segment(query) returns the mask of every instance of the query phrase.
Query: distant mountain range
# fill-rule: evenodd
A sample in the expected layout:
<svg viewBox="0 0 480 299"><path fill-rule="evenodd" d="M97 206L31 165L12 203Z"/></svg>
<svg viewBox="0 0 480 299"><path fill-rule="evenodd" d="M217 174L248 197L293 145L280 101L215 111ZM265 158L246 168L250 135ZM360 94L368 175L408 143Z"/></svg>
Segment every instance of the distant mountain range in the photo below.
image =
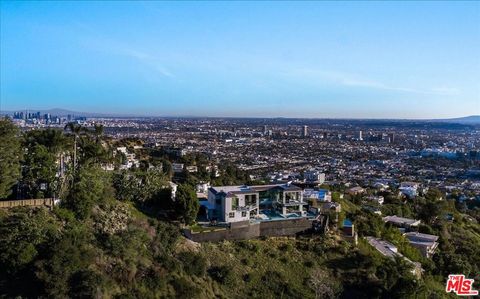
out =
<svg viewBox="0 0 480 299"><path fill-rule="evenodd" d="M43 110L29 109L26 110L31 113L38 112L42 114L48 113L55 116L64 117L68 115L82 116L87 117L93 118L112 117L124 118L129 117L143 117L137 115L115 114L73 111L59 108L55 108L53 109ZM432 122L453 123L469 125L480 125L480 115L473 115L469 116L456 118L442 119L425 119L421 120L397 119L382 119L382 121L399 121L406 122L410 121L419 122ZM16 112L25 111L23 110L17 110L15 111L1 111L0 115L12 115ZM379 120L369 119L366 118L365 120L379 121ZM299 118L291 118L294 119L301 119ZM359 118L354 120L360 120Z"/></svg>
<svg viewBox="0 0 480 299"><path fill-rule="evenodd" d="M451 123L470 124L480 124L480 115L471 115L473 116L468 116L464 117L447 119L443 119L433 120L436 121L447 122Z"/></svg>

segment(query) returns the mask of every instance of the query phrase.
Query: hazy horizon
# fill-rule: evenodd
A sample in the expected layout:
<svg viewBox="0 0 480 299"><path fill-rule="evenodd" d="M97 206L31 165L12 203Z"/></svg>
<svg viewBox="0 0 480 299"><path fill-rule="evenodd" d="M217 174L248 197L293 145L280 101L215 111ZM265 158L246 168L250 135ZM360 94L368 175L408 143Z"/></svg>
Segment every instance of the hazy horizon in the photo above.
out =
<svg viewBox="0 0 480 299"><path fill-rule="evenodd" d="M480 2L474 2L239 2L1 2L0 35L0 97L2 110L46 110L55 108L94 113L143 116L251 117L401 119L418 119L453 118L480 114Z"/></svg>
<svg viewBox="0 0 480 299"><path fill-rule="evenodd" d="M55 107L56 108L42 109L29 108L10 110L0 109L0 115L5 114L11 114L17 112L27 112L31 113L40 112L45 113L43 112L53 113L54 115L60 111L62 115L68 112L78 116L83 116L97 118L138 118L183 118L220 118L259 119L295 119L316 120L314 119L323 120L321 119L330 120L382 120L417 121L442 120L472 118L480 118L480 115L475 114L443 118L396 118L374 117L370 118L362 117L344 117L340 116L336 117L309 117L295 116L297 117L269 115L271 116L250 116L246 115L242 116L216 115L179 115L138 114L130 114L110 113L107 111L98 111L94 112L82 111L78 111Z"/></svg>

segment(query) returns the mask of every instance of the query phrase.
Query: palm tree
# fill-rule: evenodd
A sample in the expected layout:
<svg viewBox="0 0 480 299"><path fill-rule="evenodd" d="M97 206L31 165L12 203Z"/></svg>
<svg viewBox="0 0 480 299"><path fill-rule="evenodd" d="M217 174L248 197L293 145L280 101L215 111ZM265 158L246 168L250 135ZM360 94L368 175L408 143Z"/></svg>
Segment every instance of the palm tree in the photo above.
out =
<svg viewBox="0 0 480 299"><path fill-rule="evenodd" d="M64 129L67 130L67 129L70 130L71 134L73 134L74 138L74 152L73 165L73 169L77 168L76 167L77 157L77 140L83 130L83 127L80 125L76 123L72 122L68 123L67 123Z"/></svg>
<svg viewBox="0 0 480 299"><path fill-rule="evenodd" d="M99 143L100 139L104 132L104 127L103 125L99 125L95 124L94 127L93 133L95 137L96 142Z"/></svg>

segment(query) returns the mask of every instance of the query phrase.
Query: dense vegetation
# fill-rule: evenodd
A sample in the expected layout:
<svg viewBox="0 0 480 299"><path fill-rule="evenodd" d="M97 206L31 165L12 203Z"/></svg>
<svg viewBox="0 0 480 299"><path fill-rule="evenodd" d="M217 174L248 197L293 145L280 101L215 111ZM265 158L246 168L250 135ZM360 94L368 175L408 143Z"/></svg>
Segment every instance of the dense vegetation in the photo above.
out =
<svg viewBox="0 0 480 299"><path fill-rule="evenodd" d="M136 140L111 141L103 137L101 128L86 129L72 124L64 132L50 129L21 133L7 120L0 120L0 199L56 197L62 198L61 204L50 210L46 208L18 208L0 211L0 297L9 298L215 298L355 298L440 298L446 296L443 285L449 273L461 273L471 276L480 273L480 229L478 224L459 211L453 201L435 202L437 195L434 191L413 203L398 202L394 196L387 197L383 213L420 217L423 221L422 231L440 235L440 249L431 261L423 258L396 229L384 225L380 217L361 208L361 198L348 197L341 199L336 192L333 198L345 207L339 218L348 217L354 221L360 236L370 235L385 238L398 246L400 251L412 260L421 262L425 270L422 280L413 277L407 264L402 259L392 260L383 257L361 239L357 247L343 240L335 229L325 236L306 235L295 238L276 238L231 242L196 244L181 236L180 227L194 222L198 207L193 185L200 181L212 179L216 184L249 183L248 175L227 163L221 169L219 178L205 169L208 159L203 156L188 156L179 161L201 168L195 176L186 173L174 178L170 167L173 159L161 153L138 153L145 156L141 167L107 172L101 167L107 163L119 164L123 158L111 149L120 145L131 146ZM457 220L453 223L440 219L445 212L452 212ZM179 185L173 201L169 182L173 178ZM63 176L57 176L61 159L65 164Z"/></svg>

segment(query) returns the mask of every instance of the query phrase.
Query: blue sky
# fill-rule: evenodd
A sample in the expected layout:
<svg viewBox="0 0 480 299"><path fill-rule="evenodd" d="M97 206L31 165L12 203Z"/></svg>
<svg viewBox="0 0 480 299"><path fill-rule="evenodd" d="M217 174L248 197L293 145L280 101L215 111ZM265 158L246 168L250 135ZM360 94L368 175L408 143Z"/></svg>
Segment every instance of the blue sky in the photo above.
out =
<svg viewBox="0 0 480 299"><path fill-rule="evenodd" d="M158 115L289 117L421 118L440 118L480 114L480 2L163 2L15 2L1 1L0 95L3 110L63 108L79 111L107 112L122 114Z"/></svg>

